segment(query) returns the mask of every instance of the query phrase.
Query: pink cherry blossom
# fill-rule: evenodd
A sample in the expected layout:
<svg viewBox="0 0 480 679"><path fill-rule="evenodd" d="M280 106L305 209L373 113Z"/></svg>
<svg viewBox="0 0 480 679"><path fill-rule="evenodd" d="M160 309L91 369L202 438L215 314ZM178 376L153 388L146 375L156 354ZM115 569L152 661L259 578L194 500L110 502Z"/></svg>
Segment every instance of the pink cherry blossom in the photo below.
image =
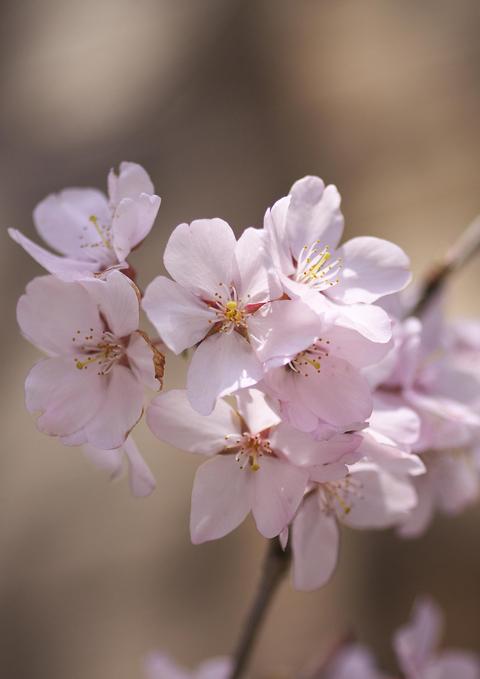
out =
<svg viewBox="0 0 480 679"><path fill-rule="evenodd" d="M139 451L132 437L128 436L123 445L118 448L107 450L97 448L88 444L83 446L83 451L86 457L92 461L97 467L107 472L112 481L122 476L126 465L128 469L129 483L132 494L137 497L144 497L150 495L154 490L156 486L155 478Z"/></svg>
<svg viewBox="0 0 480 679"><path fill-rule="evenodd" d="M129 254L150 232L160 205L160 198L154 194L154 188L148 174L140 165L129 162L122 162L118 176L112 169L108 177L108 198L98 189L80 188L65 189L61 193L49 195L35 208L33 216L37 231L44 241L59 254L54 254L33 242L15 229L10 229L9 234L18 243L42 266L51 273L66 281L80 280L103 272L111 268L124 268L128 266L125 261Z"/></svg>
<svg viewBox="0 0 480 679"><path fill-rule="evenodd" d="M389 349L389 344L374 343L351 329L329 324L319 318L301 301L292 301L289 306L295 313L302 331L296 337L296 342L288 333L279 331L266 338L258 352L267 371L259 387L280 402L282 416L295 427L303 431L315 432L322 423L343 429L357 429L370 416L372 409L372 390L362 372L364 367L381 360ZM276 302L275 309L287 308L287 302ZM295 328L295 322L292 318L292 327Z"/></svg>
<svg viewBox="0 0 480 679"><path fill-rule="evenodd" d="M288 196L278 201L265 215L264 226L268 240L269 249L280 283L287 294L292 298L302 298L319 316L328 317L337 324L354 329L372 341L381 342L388 341L391 335L389 316L380 308L372 304L380 298L404 288L410 280L409 261L404 252L394 244L378 238L368 237L355 238L338 247L342 235L344 222L340 207L340 195L334 186L325 186L321 179L307 176L295 183Z"/></svg>
<svg viewBox="0 0 480 679"><path fill-rule="evenodd" d="M394 634L393 644L403 679L480 679L480 659L476 653L450 649L442 651L438 650L443 624L443 617L439 608L430 598L425 597L416 601L412 613L411 620ZM388 679L386 675L378 669L372 654L368 649L358 644L350 644L341 647L327 665L324 679Z"/></svg>
<svg viewBox="0 0 480 679"><path fill-rule="evenodd" d="M395 474L371 462L361 461L350 466L350 473L343 478L315 484L305 498L296 514L292 529L293 569L293 581L296 588L302 590L311 590L323 586L331 577L335 569L338 557L339 545L339 533L337 521L354 528L384 528L400 523L416 504L417 498L411 481L407 475Z"/></svg>
<svg viewBox="0 0 480 679"><path fill-rule="evenodd" d="M160 275L147 288L142 305L166 345L177 354L189 347L197 346L188 371L187 390L191 405L202 415L211 414L217 397L255 384L263 375L262 365L252 345L252 323L257 311L269 300L268 272L265 266L266 256L263 247L263 232L252 228L246 229L237 242L230 226L221 219L205 219L177 226L167 244L164 257L165 266L174 281ZM260 344L262 318L256 318L254 330L257 337L256 344ZM264 321L265 331L272 332L272 326Z"/></svg>
<svg viewBox="0 0 480 679"><path fill-rule="evenodd" d="M443 624L442 615L436 604L427 597L416 602L412 614L411 622L398 630L394 636L394 646L400 667L406 679L480 679L480 665L479 658L471 652L451 650L443 651L437 651Z"/></svg>
<svg viewBox="0 0 480 679"><path fill-rule="evenodd" d="M259 392L241 392L238 401L238 412L222 400L218 401L212 413L207 416L200 416L190 405L185 391L175 390L158 395L152 402L147 412L147 423L155 435L162 440L190 452L207 455L210 459L198 468L192 493L191 528L192 542L197 543L222 537L236 528L251 510L259 531L267 538L276 537L290 523L301 501L310 478L328 479L333 469L335 476L346 474L346 464L357 458L352 456L360 441L353 435L343 435L328 443L316 441L284 424L279 425L279 417L269 407Z"/></svg>
<svg viewBox="0 0 480 679"><path fill-rule="evenodd" d="M58 436L68 445L90 444L99 449L119 448L142 415L145 386L156 389L160 388L163 371L163 357L153 346L144 333L138 330L139 318L138 290L128 278L118 271L112 271L105 280L93 279L83 285L77 282L65 282L53 276L46 276L34 279L28 286L17 307L17 318L22 332L27 339L49 356L36 364L28 375L25 386L27 407L30 412L41 412L36 424L40 430L50 435Z"/></svg>
<svg viewBox="0 0 480 679"><path fill-rule="evenodd" d="M163 653L157 652L149 655L145 661L146 679L228 679L232 669L232 664L231 659L225 656L213 658L202 662L195 670L189 670L179 665L167 655Z"/></svg>
<svg viewBox="0 0 480 679"><path fill-rule="evenodd" d="M388 679L387 675L379 670L372 653L365 647L359 644L349 644L339 650L328 664L325 673L321 675L326 679Z"/></svg>

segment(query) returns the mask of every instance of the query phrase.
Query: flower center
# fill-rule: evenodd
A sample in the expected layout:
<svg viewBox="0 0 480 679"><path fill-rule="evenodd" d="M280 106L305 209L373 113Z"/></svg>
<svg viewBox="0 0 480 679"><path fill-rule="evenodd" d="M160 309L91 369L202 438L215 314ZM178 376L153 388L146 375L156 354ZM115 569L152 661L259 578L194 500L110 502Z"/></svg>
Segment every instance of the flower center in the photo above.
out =
<svg viewBox="0 0 480 679"><path fill-rule="evenodd" d="M307 349L296 355L286 366L298 374L307 378L312 371L312 369L317 373L321 373L321 361L329 357L329 348L330 340L324 340L320 337L316 342Z"/></svg>
<svg viewBox="0 0 480 679"><path fill-rule="evenodd" d="M338 481L322 483L319 487L321 502L324 511L336 514L340 518L347 516L351 511L355 501L362 497L361 493L362 485L348 474L345 478Z"/></svg>
<svg viewBox="0 0 480 679"><path fill-rule="evenodd" d="M259 459L265 455L273 456L273 454L269 440L258 434L243 433L238 435L226 435L224 439L228 442L225 448L227 452L231 450L236 451L235 459L239 464L241 470L248 468L254 472L258 471L260 467Z"/></svg>
<svg viewBox="0 0 480 679"><path fill-rule="evenodd" d="M105 225L101 223L96 215L92 215L88 218L89 224L84 226L83 229L84 234L79 237L84 242L81 244L81 248L88 249L103 249L113 251L113 247L111 237L112 224ZM93 227L93 234L92 231L91 224ZM109 253L110 258L112 253Z"/></svg>
<svg viewBox="0 0 480 679"><path fill-rule="evenodd" d="M77 369L82 370L86 369L92 365L96 366L98 375L104 375L110 372L113 367L124 355L125 349L113 334L108 331L102 332L101 338L96 342L93 335L93 330L91 327L90 334L83 335L83 343L77 345L81 356L74 357L75 364ZM76 335L72 339L72 343L82 338L82 334L80 330L76 330Z"/></svg>
<svg viewBox="0 0 480 679"><path fill-rule="evenodd" d="M302 249L297 264L297 271L295 276L295 280L321 291L339 283L338 275L342 267L342 261L339 257L331 262L331 254L328 246L321 247L320 241L315 241L311 246L305 245Z"/></svg>
<svg viewBox="0 0 480 679"><path fill-rule="evenodd" d="M212 322L220 332L229 333L236 329L246 335L247 329L246 315L250 312L238 297L236 289L232 286L229 288L222 283L218 284L222 292L216 292L214 301L209 305L215 310L216 320Z"/></svg>

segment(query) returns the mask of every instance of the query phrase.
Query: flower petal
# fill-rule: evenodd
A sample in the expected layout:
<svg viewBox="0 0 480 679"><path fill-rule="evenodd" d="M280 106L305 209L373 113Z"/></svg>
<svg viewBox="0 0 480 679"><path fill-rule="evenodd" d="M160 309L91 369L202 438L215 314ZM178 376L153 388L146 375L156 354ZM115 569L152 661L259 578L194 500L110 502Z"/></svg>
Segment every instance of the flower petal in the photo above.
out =
<svg viewBox="0 0 480 679"><path fill-rule="evenodd" d="M339 546L339 533L335 518L322 512L319 505L317 494L313 493L305 498L294 520L292 534L293 564L293 579L294 587L298 590L309 591L320 587L327 583L334 571L337 563Z"/></svg>
<svg viewBox="0 0 480 679"><path fill-rule="evenodd" d="M116 364L108 375L107 390L103 403L94 417L86 426L86 432L89 443L99 448L108 449L121 447L130 432L142 415L144 398L143 389L130 370L124 366Z"/></svg>
<svg viewBox="0 0 480 679"><path fill-rule="evenodd" d="M53 436L68 436L75 433L88 423L99 409L105 396L105 388L101 377L91 370L78 370L71 358L49 358L41 361L34 366L28 375L25 383L26 405L29 412L41 411L41 415L36 422L39 430Z"/></svg>
<svg viewBox="0 0 480 679"><path fill-rule="evenodd" d="M326 187L320 178L312 176L307 176L295 182L290 191L291 199L287 215L286 232L294 258L298 260L302 249L319 241L322 248L328 246L331 250L335 249L342 235L344 224L343 216L340 210L340 195L335 186L331 185Z"/></svg>
<svg viewBox="0 0 480 679"><path fill-rule="evenodd" d="M235 236L230 226L223 220L216 218L196 220L189 224L184 223L176 227L170 237L165 250L164 259L165 267L175 281L195 294L213 299L215 293L224 294L232 282L234 257L236 242Z"/></svg>
<svg viewBox="0 0 480 679"><path fill-rule="evenodd" d="M240 389L252 386L260 380L263 374L262 367L248 342L236 332L227 333L219 332L203 341L194 353L189 369L187 379L187 391L190 402L195 409L204 416L211 413L214 407L216 399L220 396L229 394Z"/></svg>
<svg viewBox="0 0 480 679"><path fill-rule="evenodd" d="M281 421L280 417L268 401L266 395L257 389L244 389L235 394L238 412L246 423L250 432L255 433L261 432L276 425Z"/></svg>
<svg viewBox="0 0 480 679"><path fill-rule="evenodd" d="M269 277L267 268L270 262L265 247L266 234L263 230L250 227L244 230L236 245L234 262L235 282L239 299L245 304L252 304L267 301L269 297Z"/></svg>
<svg viewBox="0 0 480 679"><path fill-rule="evenodd" d="M414 677L423 675L439 644L443 623L443 617L439 608L430 598L416 600L409 623L397 630L394 635L393 644L400 667L406 675Z"/></svg>
<svg viewBox="0 0 480 679"><path fill-rule="evenodd" d="M147 387L154 390L159 390L163 384L163 374L165 359L163 355L150 341L148 337L141 331L137 331L132 334L126 351L126 355L131 369L137 380Z"/></svg>
<svg viewBox="0 0 480 679"><path fill-rule="evenodd" d="M69 188L57 194L51 194L36 206L33 213L33 219L38 232L46 243L59 252L76 259L96 262L111 259L112 264L114 260L113 250L109 252L107 247L95 245L102 242L96 229L90 218L94 216L102 226L110 225L110 212L106 196L101 192L95 189L85 188Z"/></svg>
<svg viewBox="0 0 480 679"><path fill-rule="evenodd" d="M145 497L149 495L155 490L156 482L152 473L139 451L132 437L128 436L122 447L127 459L129 470L129 483L132 494L136 497Z"/></svg>
<svg viewBox="0 0 480 679"><path fill-rule="evenodd" d="M158 276L148 285L142 303L143 309L165 343L173 352L178 354L202 340L207 334L216 320L215 312L191 293L180 285L162 276Z"/></svg>
<svg viewBox="0 0 480 679"><path fill-rule="evenodd" d="M35 243L26 237L20 231L13 229L8 229L9 236L22 247L33 259L50 273L65 281L81 280L92 276L99 268L97 262L84 261L69 258L53 254Z"/></svg>
<svg viewBox="0 0 480 679"><path fill-rule="evenodd" d="M241 433L241 427L240 420L233 409L224 401L219 398L211 415L203 416L193 409L188 400L186 390L171 390L158 395L152 400L147 410L147 423L152 432L161 440L181 449L194 453L209 455L222 451L226 444L226 436Z"/></svg>
<svg viewBox="0 0 480 679"><path fill-rule="evenodd" d="M362 302L371 303L385 295L391 294L403 289L407 285L411 278L409 259L401 248L391 242L373 237L357 237L346 242L336 253L343 261L343 267L338 284L329 289L327 293L329 297L347 304Z"/></svg>
<svg viewBox="0 0 480 679"><path fill-rule="evenodd" d="M126 276L119 271L115 270L109 273L102 279L97 278L84 282L84 286L98 305L100 311L105 318L109 329L118 339L129 335L139 327L139 293L134 283Z"/></svg>
<svg viewBox="0 0 480 679"><path fill-rule="evenodd" d="M134 198L124 198L118 205L115 211L112 222L112 244L116 255L119 261L126 259L133 248L143 241L149 233L152 227L158 212L161 200L158 196L143 194Z"/></svg>
<svg viewBox="0 0 480 679"><path fill-rule="evenodd" d="M23 335L36 346L51 355L67 355L74 356L78 351L78 347L86 335L100 338L103 330L103 326L95 303L81 284L77 282L69 283L60 280L53 276L43 276L34 279L27 285L26 292L19 300L17 307L17 320Z"/></svg>
<svg viewBox="0 0 480 679"><path fill-rule="evenodd" d="M258 529L265 538L272 538L280 534L291 522L304 494L308 481L308 472L280 459L262 457L258 471L248 471L253 477L254 494L252 501L252 512Z"/></svg>
<svg viewBox="0 0 480 679"><path fill-rule="evenodd" d="M247 469L242 470L233 455L217 455L200 466L196 473L192 493L190 528L192 543L197 544L223 537L243 522L250 510L252 501L251 471Z"/></svg>
<svg viewBox="0 0 480 679"><path fill-rule="evenodd" d="M139 164L127 161L123 161L120 165L118 176L112 168L108 176L108 190L109 198L112 204L118 205L123 198L135 198L142 194L154 194L154 186L146 170Z"/></svg>

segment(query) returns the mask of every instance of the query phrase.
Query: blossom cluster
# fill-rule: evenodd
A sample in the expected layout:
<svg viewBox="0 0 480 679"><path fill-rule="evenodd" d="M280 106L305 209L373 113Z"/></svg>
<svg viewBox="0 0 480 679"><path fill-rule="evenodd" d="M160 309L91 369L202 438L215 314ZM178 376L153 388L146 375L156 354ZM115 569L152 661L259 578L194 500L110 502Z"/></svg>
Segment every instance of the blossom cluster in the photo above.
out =
<svg viewBox="0 0 480 679"><path fill-rule="evenodd" d="M439 650L439 645L444 621L441 611L435 602L426 596L415 601L410 621L395 632L393 639L394 649L402 679L480 679L480 658L473 652L454 649ZM343 644L323 663L320 671L301 673L306 677L321 677L325 679L397 679L400 675L393 676L380 670L374 657L369 649L360 643ZM232 662L228 657L213 658L200 664L196 670L190 671L180 666L165 653L156 652L147 657L145 664L146 679L229 679Z"/></svg>
<svg viewBox="0 0 480 679"><path fill-rule="evenodd" d="M259 532L293 551L293 581L298 590L323 586L335 569L339 545L339 523L355 528L384 528L396 525L403 536L417 535L425 529L436 509L449 513L459 512L478 495L480 384L480 326L471 321L449 325L443 320L441 299L436 299L419 318L411 316L403 291L411 279L409 259L399 246L377 237L357 237L340 244L344 226L338 190L311 176L296 181L288 195L267 209L261 228L247 228L238 239L223 219L199 219L174 228L163 255L168 277L159 274L141 295L127 257L149 234L161 203L146 172L136 163L122 163L118 174L109 172L108 197L95 189L67 189L42 201L34 210L35 227L56 255L12 229L9 234L50 274L32 280L18 304L17 315L22 334L48 356L33 367L26 380L26 406L31 413L39 413L37 428L69 445L83 445L88 456L116 477L127 462L133 494L148 495L156 483L130 435L145 410L145 388L161 390L167 349L175 354L190 353L186 389L157 393L146 407L146 422L156 438L207 459L196 471L191 502L191 536L194 543L220 538L236 528L251 511ZM141 308L159 335L153 338L139 328Z"/></svg>

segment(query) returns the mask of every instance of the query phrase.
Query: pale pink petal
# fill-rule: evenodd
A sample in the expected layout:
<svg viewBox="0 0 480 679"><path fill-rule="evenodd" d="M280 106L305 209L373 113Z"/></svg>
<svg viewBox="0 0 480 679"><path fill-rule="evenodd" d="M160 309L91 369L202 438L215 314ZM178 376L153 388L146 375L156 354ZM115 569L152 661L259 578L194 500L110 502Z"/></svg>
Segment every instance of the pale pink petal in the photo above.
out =
<svg viewBox="0 0 480 679"><path fill-rule="evenodd" d="M268 372L259 384L259 385L267 394L276 399L280 399L280 412L283 418L299 430L307 432L314 432L318 426L318 417L308 408L304 407L297 393L297 375L293 371L282 368L277 368Z"/></svg>
<svg viewBox="0 0 480 679"><path fill-rule="evenodd" d="M67 446L76 446L83 445L87 444L87 440L86 435L84 428L82 428L72 434L65 436L59 437L62 443Z"/></svg>
<svg viewBox="0 0 480 679"><path fill-rule="evenodd" d="M98 448L89 444L83 445L83 453L96 467L103 471L107 472L111 479L113 480L121 476L124 470L124 458L122 448L119 448L107 450Z"/></svg>
<svg viewBox="0 0 480 679"><path fill-rule="evenodd" d="M192 543L197 544L223 537L243 522L252 507L252 474L256 473L248 469L241 469L239 464L235 460L234 455L217 455L200 466L196 473L192 493L190 528Z"/></svg>
<svg viewBox="0 0 480 679"><path fill-rule="evenodd" d="M157 378L158 367L155 360L163 361L161 355L146 337L140 332L134 332L131 336L126 352L130 368L137 380L150 389L157 390L161 388L162 384L162 380L160 376Z"/></svg>
<svg viewBox="0 0 480 679"><path fill-rule="evenodd" d="M227 333L219 332L204 340L195 351L187 374L187 390L189 399L193 407L204 416L212 412L216 399L220 396L229 394L240 389L252 386L260 380L263 374L262 367L248 342L236 332Z"/></svg>
<svg viewBox="0 0 480 679"><path fill-rule="evenodd" d="M286 196L277 201L271 208L267 209L264 218L264 229L267 237L268 249L274 267L287 276L295 273L295 267L287 239L285 234L287 219L287 214L291 198L290 196Z"/></svg>
<svg viewBox="0 0 480 679"><path fill-rule="evenodd" d="M142 303L143 308L162 339L173 352L178 354L202 340L210 330L217 319L214 311L182 286L162 276L158 276L147 287Z"/></svg>
<svg viewBox="0 0 480 679"><path fill-rule="evenodd" d="M188 400L186 390L171 390L158 395L151 402L147 410L147 423L152 432L161 440L181 449L194 453L209 455L220 452L228 443L227 436L234 436L242 433L240 419L233 409L223 400L219 399L210 415L203 416L193 409Z"/></svg>
<svg viewBox="0 0 480 679"><path fill-rule="evenodd" d="M17 307L17 320L23 335L32 343L50 355L66 355L75 356L78 352L78 347L87 335L100 339L103 327L96 305L82 285L78 283L67 283L52 276L43 276L34 279L27 285L26 292L19 300Z"/></svg>
<svg viewBox="0 0 480 679"><path fill-rule="evenodd" d="M110 201L116 206L123 198L134 198L142 194L154 194L154 187L148 174L142 166L132 162L124 161L120 164L118 176L112 168L108 176L108 192Z"/></svg>
<svg viewBox="0 0 480 679"><path fill-rule="evenodd" d="M250 432L255 433L263 431L276 425L282 420L274 409L264 393L256 389L243 389L235 395L238 411L241 416L247 425Z"/></svg>
<svg viewBox="0 0 480 679"><path fill-rule="evenodd" d="M361 461L350 468L351 474L348 489L348 498L344 498L348 507L347 513L342 510L341 520L347 525L357 528L383 528L402 522L418 501L413 485L408 477L393 474L375 464Z"/></svg>
<svg viewBox="0 0 480 679"><path fill-rule="evenodd" d="M194 679L228 679L232 670L232 662L230 658L226 657L217 657L203 662L199 665L194 675Z"/></svg>
<svg viewBox="0 0 480 679"><path fill-rule="evenodd" d="M347 426L351 423L360 422L368 418L372 410L372 399L369 385L361 373L344 360L328 355L321 360L321 367L319 371L311 364L301 366L302 372L297 374L296 385L298 395L303 406L313 412L319 419L336 426Z"/></svg>
<svg viewBox="0 0 480 679"><path fill-rule="evenodd" d="M116 337L121 338L126 336L138 329L139 321L139 292L134 283L126 276L119 271L113 270L103 279L94 279L84 282L84 286L98 305L100 311L107 321L108 328Z"/></svg>
<svg viewBox="0 0 480 679"><path fill-rule="evenodd" d="M389 342L392 336L392 322L389 316L381 307L371 304L362 304L364 303L343 305L330 302L324 295L325 302L329 303L329 314L328 321L338 326L351 329L357 332L373 342L384 343ZM316 296L321 297L321 293ZM311 300L306 300L309 304Z"/></svg>
<svg viewBox="0 0 480 679"><path fill-rule="evenodd" d="M363 369L369 365L376 364L383 359L392 348L392 342L381 343L372 341L353 329L340 326L335 324L329 325L322 323L322 328L319 334L324 342L328 339L329 343L328 350L332 355L345 360L357 369Z"/></svg>
<svg viewBox="0 0 480 679"><path fill-rule="evenodd" d="M51 358L42 360L34 366L28 375L25 383L26 405L29 412L40 411L41 415L36 422L39 430L53 436L67 436L75 433L90 421L102 405L105 395L104 383L94 370L78 370L72 358Z"/></svg>
<svg viewBox="0 0 480 679"><path fill-rule="evenodd" d="M265 538L272 538L280 534L283 529L289 525L301 501L308 482L308 472L280 459L262 457L259 463L260 467L256 472L251 471L254 494L252 500L252 512L258 529Z"/></svg>
<svg viewBox="0 0 480 679"><path fill-rule="evenodd" d="M369 460L394 473L404 474L416 476L425 473L426 469L424 464L420 457L394 445L392 441L370 429L361 433L362 441L358 451Z"/></svg>
<svg viewBox="0 0 480 679"><path fill-rule="evenodd" d="M147 679L192 679L192 673L179 665L167 655L163 653L156 652L150 654L145 661L145 668L147 675Z"/></svg>
<svg viewBox="0 0 480 679"><path fill-rule="evenodd" d="M333 660L328 664L324 679L389 679L378 668L372 653L366 648L358 644L351 644L338 651Z"/></svg>
<svg viewBox="0 0 480 679"><path fill-rule="evenodd" d="M108 375L107 392L102 405L94 417L86 426L86 432L89 443L99 448L108 449L121 447L130 432L142 415L144 398L143 389L130 370L124 366L116 364Z"/></svg>
<svg viewBox="0 0 480 679"><path fill-rule="evenodd" d="M330 288L327 293L329 297L347 304L362 302L371 303L383 296L402 290L411 279L410 262L403 250L395 244L385 240L373 237L357 237L346 242L335 254L343 260L343 266L338 284Z"/></svg>
<svg viewBox="0 0 480 679"><path fill-rule="evenodd" d="M249 304L263 302L269 300L269 283L268 268L270 261L265 245L266 235L263 230L250 227L244 230L236 245L234 263L234 278L239 300L245 304Z"/></svg>
<svg viewBox="0 0 480 679"><path fill-rule="evenodd" d="M417 494L417 505L411 509L406 518L398 527L398 534L404 538L416 538L423 534L430 524L434 516L435 506L434 488L431 477L428 473L415 478L414 483Z"/></svg>
<svg viewBox="0 0 480 679"><path fill-rule="evenodd" d="M425 597L416 601L412 613L410 622L397 630L394 635L393 644L400 667L405 674L413 679L421 676L432 658L438 646L443 626L443 617L439 608L430 598Z"/></svg>
<svg viewBox="0 0 480 679"><path fill-rule="evenodd" d="M59 252L75 259L83 259L94 262L115 260L113 251L109 251L100 238L94 224L90 218L94 216L103 227L109 226L111 217L106 196L101 192L95 189L83 188L70 188L56 194L51 194L36 206L33 213L33 219L38 232L44 241L50 246Z"/></svg>
<svg viewBox="0 0 480 679"><path fill-rule="evenodd" d="M352 453L357 449L361 442L360 436L356 434L338 434L327 440L317 440L310 435L296 429L286 423L282 423L274 429L269 438L273 448L282 452L294 464L307 467L327 465L341 460L345 457L353 463Z"/></svg>
<svg viewBox="0 0 480 679"><path fill-rule="evenodd" d="M160 205L160 198L155 195L143 194L135 198L124 198L117 206L112 221L112 244L117 257L121 261L127 258L133 248L143 241L150 231L157 215Z"/></svg>
<svg viewBox="0 0 480 679"><path fill-rule="evenodd" d="M381 395L377 393L374 397L374 409L370 418L370 424L371 428L389 438L396 443L402 446L408 447L415 443L418 439L420 428L420 419L414 410L405 406L402 399L395 395L385 393Z"/></svg>
<svg viewBox="0 0 480 679"><path fill-rule="evenodd" d="M449 650L443 652L428 665L422 675L422 679L480 679L480 660L477 654L469 652L457 650Z"/></svg>
<svg viewBox="0 0 480 679"><path fill-rule="evenodd" d="M433 484L438 505L446 514L455 515L461 512L471 505L478 499L480 482L478 471L475 467L468 453L458 454L440 451L431 457L428 469Z"/></svg>
<svg viewBox="0 0 480 679"><path fill-rule="evenodd" d="M331 185L326 187L319 177L307 176L295 182L290 191L291 199L287 215L286 234L294 257L297 261L304 246L309 247L318 240L322 248L329 246L331 250L335 249L341 237L343 231L344 221L340 208L340 196L335 186Z"/></svg>
<svg viewBox="0 0 480 679"><path fill-rule="evenodd" d="M294 520L292 532L293 566L293 582L296 589L307 591L321 587L328 582L334 572L337 562L339 546L339 534L336 520L332 515L326 514L321 510L316 492L305 498Z"/></svg>
<svg viewBox="0 0 480 679"><path fill-rule="evenodd" d="M268 368L286 364L299 352L309 347L321 333L321 323L317 315L310 310L302 301L281 300L265 306L248 319L249 334L254 348L259 359ZM286 328L295 328L295 332L287 332Z"/></svg>
<svg viewBox="0 0 480 679"><path fill-rule="evenodd" d="M145 497L151 494L154 490L156 486L156 481L151 471L139 451L132 437L129 436L126 440L122 447L127 459L129 470L129 483L132 494L136 497Z"/></svg>
<svg viewBox="0 0 480 679"><path fill-rule="evenodd" d="M99 267L97 262L83 261L52 254L26 237L20 231L13 229L8 229L9 236L22 247L33 259L50 273L65 281L69 281L80 280L91 276L98 271Z"/></svg>
<svg viewBox="0 0 480 679"><path fill-rule="evenodd" d="M189 224L181 224L175 228L169 239L165 250L164 259L165 267L175 281L195 294L204 296L208 299L213 299L215 293L225 295L232 281L236 239L231 227L223 220L216 218L196 220Z"/></svg>

